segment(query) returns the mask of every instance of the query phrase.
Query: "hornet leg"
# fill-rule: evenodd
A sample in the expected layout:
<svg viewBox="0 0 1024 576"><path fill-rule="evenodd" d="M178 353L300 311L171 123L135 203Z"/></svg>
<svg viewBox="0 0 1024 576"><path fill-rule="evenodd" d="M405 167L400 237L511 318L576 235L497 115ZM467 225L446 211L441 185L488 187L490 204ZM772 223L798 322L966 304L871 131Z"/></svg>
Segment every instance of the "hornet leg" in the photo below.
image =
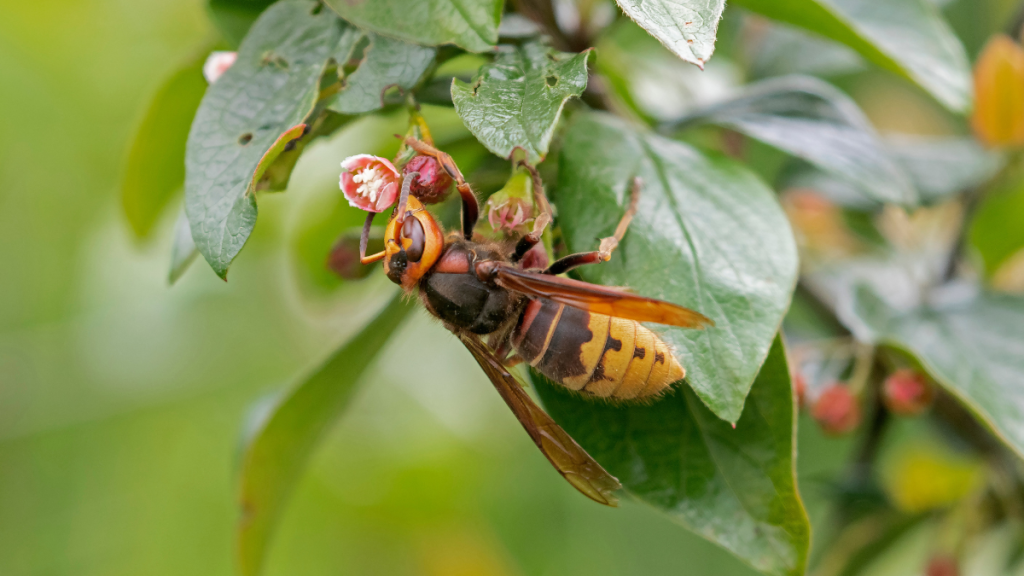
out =
<svg viewBox="0 0 1024 576"><path fill-rule="evenodd" d="M404 142L418 153L435 158L446 172L456 181L457 188L462 200L462 232L465 240L471 240L479 215L479 204L472 190L455 163L451 156L429 144L411 137L406 137Z"/></svg>
<svg viewBox="0 0 1024 576"><path fill-rule="evenodd" d="M572 254L564 257L553 263L544 273L554 275L561 274L579 266L610 261L611 255L625 234L632 219L636 212L643 181L637 176L633 181L630 203L615 231L613 236L601 239L598 251Z"/></svg>
<svg viewBox="0 0 1024 576"><path fill-rule="evenodd" d="M521 261L527 252L540 242L544 231L553 218L550 204L543 190L543 183L536 168L522 161L521 165L525 167L530 173L533 184L533 192L539 213L534 222L533 230L518 241L515 250L510 259L514 263Z"/></svg>

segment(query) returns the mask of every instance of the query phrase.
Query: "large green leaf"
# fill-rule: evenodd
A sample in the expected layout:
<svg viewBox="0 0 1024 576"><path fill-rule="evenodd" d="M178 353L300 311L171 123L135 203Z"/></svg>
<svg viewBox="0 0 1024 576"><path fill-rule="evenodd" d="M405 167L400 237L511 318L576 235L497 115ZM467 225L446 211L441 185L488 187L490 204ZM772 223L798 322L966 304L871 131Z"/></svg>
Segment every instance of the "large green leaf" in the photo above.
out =
<svg viewBox="0 0 1024 576"><path fill-rule="evenodd" d="M491 151L502 158L509 158L516 147L525 150L529 162L538 163L546 154L557 122L566 101L583 93L587 83L587 62L589 51L577 54L558 52L539 42L532 42L519 46L501 46L493 63L484 66L471 84L454 78L451 90L455 108L469 130Z"/></svg>
<svg viewBox="0 0 1024 576"><path fill-rule="evenodd" d="M242 44L237 61L206 93L192 126L186 157L186 208L196 246L219 276L226 278L228 266L244 245L254 227L257 213L255 190L263 174L292 141L301 137L314 114L322 74L339 41L345 24L329 11L317 10L319 3L308 0L288 0L279 2L264 12Z"/></svg>
<svg viewBox="0 0 1024 576"><path fill-rule="evenodd" d="M679 57L702 68L714 51L717 30L725 5L725 0L616 0L621 9L638 24Z"/></svg>
<svg viewBox="0 0 1024 576"><path fill-rule="evenodd" d="M795 411L789 372L781 339L775 338L770 352L758 375L742 417L734 428L711 413L688 387L681 386L649 405L612 404L583 398L534 373L533 382L549 413L637 499L651 505L685 527L722 546L765 574L802 575L806 564L810 534L809 522L797 489L795 475Z"/></svg>
<svg viewBox="0 0 1024 576"><path fill-rule="evenodd" d="M417 45L369 33L367 35L369 43L359 67L350 75L344 79L342 87L337 95L327 101L328 109L345 114L356 114L374 111L383 107L385 103L385 92L392 87L405 92L416 86L433 63L436 55L436 49Z"/></svg>
<svg viewBox="0 0 1024 576"><path fill-rule="evenodd" d="M926 0L732 0L731 6L740 6L769 17L801 27L849 46L873 63L914 81L951 110L963 113L970 108L972 99L970 66L964 48L933 2Z"/></svg>
<svg viewBox="0 0 1024 576"><path fill-rule="evenodd" d="M203 50L201 57L194 60L173 73L159 89L150 104L134 136L125 166L121 189L122 206L130 224L137 237L143 238L149 235L161 214L171 199L184 186L185 176L184 156L190 127L207 86L201 70L208 51Z"/></svg>
<svg viewBox="0 0 1024 576"><path fill-rule="evenodd" d="M1024 319L1024 298L984 293L979 296L943 303L932 303L905 311L894 309L864 285L857 290L853 312L872 340L905 350L917 357L921 364L940 384L957 397L985 423L1017 454L1024 457Z"/></svg>
<svg viewBox="0 0 1024 576"><path fill-rule="evenodd" d="M207 7L212 21L225 40L234 47L239 45L253 24L264 10L273 4L274 0L208 0Z"/></svg>
<svg viewBox="0 0 1024 576"><path fill-rule="evenodd" d="M748 392L778 330L792 294L797 276L797 253L789 225L771 190L742 166L726 158L708 158L684 144L641 131L605 114L583 114L573 119L562 146L555 199L566 244L571 251L596 250L599 237L611 236L628 202L632 179L638 175L644 183L636 218L610 262L578 269L584 280L611 286L628 286L641 295L659 298L694 309L713 319L717 326L701 331L659 326L658 331L675 350L687 373L688 383L716 415L733 423L739 419Z"/></svg>
<svg viewBox="0 0 1024 576"><path fill-rule="evenodd" d="M762 81L753 85L736 97L694 112L677 123L680 127L702 122L710 122L731 128L808 162L823 171L852 185L867 202L882 203L917 204L917 194L908 177L894 161L868 120L853 101L826 82L805 76L793 76Z"/></svg>
<svg viewBox="0 0 1024 576"><path fill-rule="evenodd" d="M325 0L326 4L348 21L358 26L380 34L424 45L454 44L472 52L482 52L490 50L498 40L498 32L504 1L500 0Z"/></svg>
<svg viewBox="0 0 1024 576"><path fill-rule="evenodd" d="M274 528L283 511L292 489L314 449L351 399L356 383L395 330L414 307L397 294L378 316L337 351L319 368L300 383L274 407L245 450L242 464L240 501L241 515L238 527L238 553L242 576L254 576L260 572Z"/></svg>

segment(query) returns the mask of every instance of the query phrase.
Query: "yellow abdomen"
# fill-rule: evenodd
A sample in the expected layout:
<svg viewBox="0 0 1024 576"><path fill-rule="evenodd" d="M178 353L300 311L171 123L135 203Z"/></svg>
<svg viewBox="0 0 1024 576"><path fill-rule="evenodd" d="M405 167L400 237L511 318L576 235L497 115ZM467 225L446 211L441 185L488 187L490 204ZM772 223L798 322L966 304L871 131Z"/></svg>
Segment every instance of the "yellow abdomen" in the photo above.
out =
<svg viewBox="0 0 1024 576"><path fill-rule="evenodd" d="M599 397L620 400L639 400L658 395L685 376L685 371L661 339L638 322L584 311L540 298L529 303L512 336L512 342L520 356L547 377L571 389Z"/></svg>

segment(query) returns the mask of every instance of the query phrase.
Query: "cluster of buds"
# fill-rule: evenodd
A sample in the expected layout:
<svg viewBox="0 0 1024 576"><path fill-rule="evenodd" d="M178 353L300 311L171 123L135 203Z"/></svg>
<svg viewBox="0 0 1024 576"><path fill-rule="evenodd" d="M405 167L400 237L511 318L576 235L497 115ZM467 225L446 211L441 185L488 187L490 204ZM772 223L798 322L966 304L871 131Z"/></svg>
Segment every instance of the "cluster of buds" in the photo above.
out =
<svg viewBox="0 0 1024 576"><path fill-rule="evenodd" d="M799 408L810 408L810 413L825 433L836 436L848 434L860 426L862 415L858 395L849 384L837 381L829 383L814 394L810 392L805 375L798 370L791 377ZM883 382L881 388L881 400L887 410L896 416L915 416L926 410L933 401L935 392L933 386L925 375L916 370L904 368L892 372Z"/></svg>

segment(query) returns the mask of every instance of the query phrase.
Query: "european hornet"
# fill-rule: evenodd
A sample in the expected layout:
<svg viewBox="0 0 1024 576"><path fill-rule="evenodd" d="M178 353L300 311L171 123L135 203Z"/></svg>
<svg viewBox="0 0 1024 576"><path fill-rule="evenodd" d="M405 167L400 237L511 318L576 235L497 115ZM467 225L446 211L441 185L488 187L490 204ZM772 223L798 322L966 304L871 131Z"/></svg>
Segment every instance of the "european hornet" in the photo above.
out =
<svg viewBox="0 0 1024 576"><path fill-rule="evenodd" d="M399 199L384 232L385 250L369 256L365 254L374 214L368 214L360 241L360 260L364 265L382 260L386 276L410 294L417 288L422 305L467 347L529 435L553 465L579 491L601 504L616 505L615 491L622 485L588 454L532 400L506 368L524 361L553 381L580 393L618 401L653 400L686 374L666 343L640 321L698 329L714 323L700 313L666 302L640 296L621 290L557 276L579 266L608 261L635 214L641 187L639 179L634 180L631 201L613 236L600 240L599 250L565 256L544 269L523 269L522 262L528 251L539 243L552 215L535 168L529 166L540 211L531 232L510 243L478 242L472 236L480 212L477 199L450 155L409 136L404 142L421 155L433 157L454 180L462 201L462 230L447 234L409 189L417 172L405 174Z"/></svg>

